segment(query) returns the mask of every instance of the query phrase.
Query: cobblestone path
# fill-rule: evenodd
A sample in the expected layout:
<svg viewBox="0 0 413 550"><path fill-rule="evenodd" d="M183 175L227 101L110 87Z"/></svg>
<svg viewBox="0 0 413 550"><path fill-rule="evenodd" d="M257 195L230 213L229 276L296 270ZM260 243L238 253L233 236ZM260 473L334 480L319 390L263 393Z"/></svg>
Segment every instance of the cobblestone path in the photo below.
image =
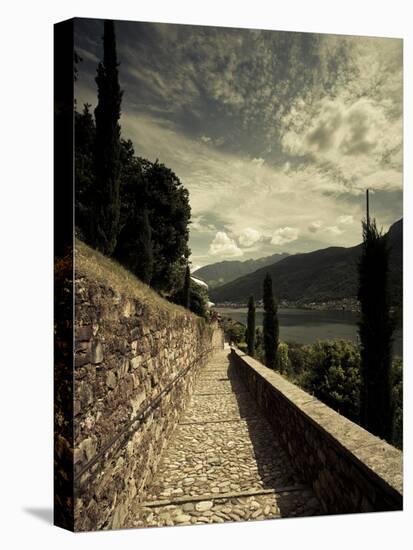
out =
<svg viewBox="0 0 413 550"><path fill-rule="evenodd" d="M229 360L229 348L217 353L199 375L192 398L165 451L154 479L130 523L136 527L215 523L271 518L316 515L320 513L320 506L311 489L303 484L291 468L287 456L278 445L270 426L243 384Z"/></svg>

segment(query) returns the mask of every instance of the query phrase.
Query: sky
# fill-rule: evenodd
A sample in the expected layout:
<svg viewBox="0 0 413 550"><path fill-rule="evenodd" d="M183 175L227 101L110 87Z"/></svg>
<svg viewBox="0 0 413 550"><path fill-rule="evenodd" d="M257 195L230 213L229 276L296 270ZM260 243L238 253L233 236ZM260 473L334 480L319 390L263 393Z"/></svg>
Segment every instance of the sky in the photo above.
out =
<svg viewBox="0 0 413 550"><path fill-rule="evenodd" d="M384 230L402 216L403 152L402 83L403 67L402 40L397 39L118 21L116 29L120 84L123 91L121 125L123 137L132 140L137 155L153 161L157 159L172 169L189 192L191 209L190 245L193 268L224 260L245 260L282 252L297 253L333 246L353 246L361 241L361 219L364 215L366 187L371 190L370 212ZM102 56L103 21L77 18L75 25L75 47L82 59L75 91L78 109L85 103L96 106L96 67Z"/></svg>

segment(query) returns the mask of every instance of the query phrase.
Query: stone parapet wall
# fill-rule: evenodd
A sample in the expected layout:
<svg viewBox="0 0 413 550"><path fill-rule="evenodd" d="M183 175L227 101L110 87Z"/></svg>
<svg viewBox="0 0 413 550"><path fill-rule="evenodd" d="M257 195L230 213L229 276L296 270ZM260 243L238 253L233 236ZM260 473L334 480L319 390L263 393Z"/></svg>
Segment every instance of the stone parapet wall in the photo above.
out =
<svg viewBox="0 0 413 550"><path fill-rule="evenodd" d="M276 436L287 452L294 466L306 482L312 486L326 513L347 513L392 510L401 510L403 506L403 471L401 451L383 441L334 411L275 372L238 350L232 348L231 356L249 390L254 397L272 425Z"/></svg>
<svg viewBox="0 0 413 550"><path fill-rule="evenodd" d="M75 530L109 529L122 527L133 500L139 499L145 486L153 475L164 447L176 425L192 389L197 373L207 361L213 348L223 347L223 335L216 324L211 325L181 308L173 306L160 308L135 298L126 297L108 285L92 280L80 272L76 272L75 294L74 440L75 514Z"/></svg>

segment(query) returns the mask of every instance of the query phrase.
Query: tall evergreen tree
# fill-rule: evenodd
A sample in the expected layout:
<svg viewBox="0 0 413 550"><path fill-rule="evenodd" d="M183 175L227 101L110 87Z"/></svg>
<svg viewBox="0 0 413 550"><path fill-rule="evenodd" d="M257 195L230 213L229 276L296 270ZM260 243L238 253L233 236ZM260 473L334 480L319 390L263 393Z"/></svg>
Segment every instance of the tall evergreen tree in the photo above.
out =
<svg viewBox="0 0 413 550"><path fill-rule="evenodd" d="M77 235L83 240L91 244L91 226L93 223L93 212L92 208L94 196L94 159L95 125L94 120L89 108L90 104L85 104L82 113L75 111L75 218Z"/></svg>
<svg viewBox="0 0 413 550"><path fill-rule="evenodd" d="M253 358L255 354L255 305L254 297L250 296L248 304L247 328L247 348L248 354Z"/></svg>
<svg viewBox="0 0 413 550"><path fill-rule="evenodd" d="M152 232L149 220L148 210L144 208L140 221L137 225L138 238L136 252L133 256L135 260L135 267L134 271L139 278L144 282L149 285L151 281L153 273L153 264L154 262L153 255Z"/></svg>
<svg viewBox="0 0 413 550"><path fill-rule="evenodd" d="M279 340L279 329L277 309L273 293L271 276L268 272L264 279L263 292L264 318L263 321L263 334L265 358L266 366L275 370L276 364L277 351Z"/></svg>
<svg viewBox="0 0 413 550"><path fill-rule="evenodd" d="M185 271L184 286L183 284L182 297L182 304L185 308L189 309L190 307L190 299L191 283L190 268L188 264Z"/></svg>
<svg viewBox="0 0 413 550"><path fill-rule="evenodd" d="M111 255L115 249L119 228L120 206L120 172L121 168L120 155L120 120L122 92L119 83L114 22L106 20L104 24L103 47L103 61L98 66L96 80L98 91L98 102L95 112L96 138L95 145L95 188L92 243L95 247L105 254Z"/></svg>
<svg viewBox="0 0 413 550"><path fill-rule="evenodd" d="M362 223L363 233L363 246L358 268L359 276L358 298L360 303L361 312L359 326L362 388L361 393L361 421L363 426L374 434L387 439L391 438L391 398L390 377L392 354L392 338L394 327L391 317L388 284L389 258L389 251L386 236L377 230L376 221L367 221Z"/></svg>

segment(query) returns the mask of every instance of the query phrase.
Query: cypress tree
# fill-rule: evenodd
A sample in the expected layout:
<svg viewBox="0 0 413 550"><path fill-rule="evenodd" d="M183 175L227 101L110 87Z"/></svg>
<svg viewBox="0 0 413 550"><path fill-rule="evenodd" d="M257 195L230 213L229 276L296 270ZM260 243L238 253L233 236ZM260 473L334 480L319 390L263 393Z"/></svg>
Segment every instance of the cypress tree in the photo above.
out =
<svg viewBox="0 0 413 550"><path fill-rule="evenodd" d="M152 237L151 239L152 232L149 220L148 211L145 207L144 209L140 223L140 230L137 245L137 249L135 257L136 259L136 265L135 272L142 281L149 285L151 281L153 272L153 252Z"/></svg>
<svg viewBox="0 0 413 550"><path fill-rule="evenodd" d="M187 265L185 273L184 283L182 293L182 304L185 308L189 309L190 307L190 296L191 286L190 269L189 265Z"/></svg>
<svg viewBox="0 0 413 550"><path fill-rule="evenodd" d="M120 171L121 167L120 156L120 128L119 124L122 94L119 83L114 21L104 21L103 48L103 61L98 66L96 80L98 91L98 102L95 112L96 138L95 143L95 188L92 243L99 250L105 254L111 255L115 248L119 228L120 206Z"/></svg>
<svg viewBox="0 0 413 550"><path fill-rule="evenodd" d="M90 105L85 103L82 113L75 111L75 216L76 232L79 237L87 243L91 245L91 226L93 223L93 201L95 188L94 165L95 123L92 115L89 109Z"/></svg>
<svg viewBox="0 0 413 550"><path fill-rule="evenodd" d="M273 293L271 276L268 272L264 279L263 292L264 318L263 321L263 335L265 359L266 366L275 370L279 335L279 329L277 309Z"/></svg>
<svg viewBox="0 0 413 550"><path fill-rule="evenodd" d="M248 354L253 358L255 354L255 304L254 297L250 296L248 304L247 328L247 348Z"/></svg>
<svg viewBox="0 0 413 550"><path fill-rule="evenodd" d="M391 317L388 284L389 258L389 251L386 236L377 230L375 220L362 222L363 234L363 241L361 257L358 265L359 279L358 297L360 304L360 316L359 327L362 387L361 392L361 421L363 426L372 433L382 438L391 439L391 391L390 382L392 351L392 338L394 327Z"/></svg>

